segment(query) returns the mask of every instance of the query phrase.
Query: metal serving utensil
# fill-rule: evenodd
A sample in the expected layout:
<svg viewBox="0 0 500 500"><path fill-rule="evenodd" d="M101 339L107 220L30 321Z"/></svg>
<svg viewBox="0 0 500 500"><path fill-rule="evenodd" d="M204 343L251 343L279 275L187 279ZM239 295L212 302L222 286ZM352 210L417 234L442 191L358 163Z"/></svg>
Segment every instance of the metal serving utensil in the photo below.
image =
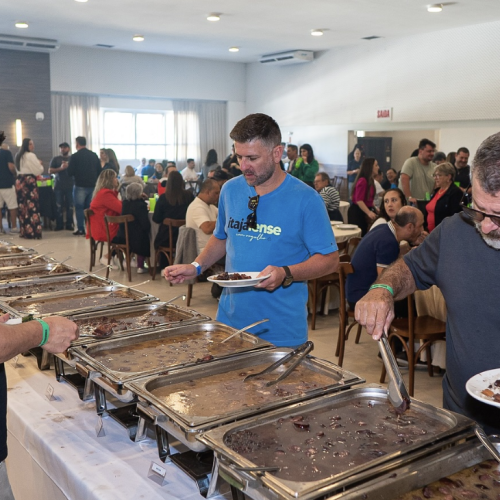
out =
<svg viewBox="0 0 500 500"><path fill-rule="evenodd" d="M55 265L52 270L47 274L49 274L53 273L56 269L64 263L72 258L73 257L69 256L63 260Z"/></svg>
<svg viewBox="0 0 500 500"><path fill-rule="evenodd" d="M186 300L186 295L184 294L180 295L179 295L165 302L165 306L167 304L169 304L176 300L180 298L182 298L182 300Z"/></svg>
<svg viewBox="0 0 500 500"><path fill-rule="evenodd" d="M136 285L134 285L134 288L137 287L144 285L150 282L152 280L147 280L145 281L140 283Z"/></svg>
<svg viewBox="0 0 500 500"><path fill-rule="evenodd" d="M403 414L410 406L410 402L411 400L395 358L388 342L387 332L384 332L379 342L379 349L389 378L387 394L388 392L388 399L395 409L397 414Z"/></svg>
<svg viewBox="0 0 500 500"><path fill-rule="evenodd" d="M255 472L259 474L259 473L272 472L278 472L282 469L281 468L276 466L260 467L242 467L234 465L229 466L235 470L245 472Z"/></svg>
<svg viewBox="0 0 500 500"><path fill-rule="evenodd" d="M281 381L287 377L305 358L314 348L313 342L307 341L274 363L264 370L258 373L249 375L242 382L246 382L251 379L258 377L276 370L279 366L296 357L287 370L286 370L276 379L266 383L266 388Z"/></svg>
<svg viewBox="0 0 500 500"><path fill-rule="evenodd" d="M106 265L97 269L93 272L94 274L100 271L109 267L111 270L112 266L110 265ZM76 279L75 278L74 283L76 283L84 279L90 275L87 274L85 274Z"/></svg>
<svg viewBox="0 0 500 500"><path fill-rule="evenodd" d="M55 252L46 252L48 253L38 255L29 259L30 262L35 261L33 260L39 259L46 256L53 254Z"/></svg>
<svg viewBox="0 0 500 500"><path fill-rule="evenodd" d="M222 344L239 334L259 324L269 321L269 319L262 319L247 326L231 334L230 336L225 339L221 341Z"/></svg>
<svg viewBox="0 0 500 500"><path fill-rule="evenodd" d="M480 426L476 425L474 429L476 435L483 445L490 453L495 460L500 463L500 453L489 438L484 431Z"/></svg>

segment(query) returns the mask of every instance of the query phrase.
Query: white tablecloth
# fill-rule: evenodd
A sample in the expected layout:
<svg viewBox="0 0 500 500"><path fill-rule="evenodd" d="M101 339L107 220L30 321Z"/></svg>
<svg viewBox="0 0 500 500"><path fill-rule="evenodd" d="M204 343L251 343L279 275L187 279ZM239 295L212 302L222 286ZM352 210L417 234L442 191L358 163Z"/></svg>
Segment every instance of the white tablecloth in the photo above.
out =
<svg viewBox="0 0 500 500"><path fill-rule="evenodd" d="M350 205L350 203L345 201L340 201L339 210L340 211L343 218L344 223L348 223L348 209Z"/></svg>
<svg viewBox="0 0 500 500"><path fill-rule="evenodd" d="M103 419L106 436L96 438L97 419L94 402L83 403L74 389L65 383L58 383L52 371L41 372L36 368L35 359L19 356L19 362L22 366L15 368L11 362L6 363L8 382L8 404L9 456L7 460L8 471L16 499L59 500L63 499L108 500L144 500L203 499L195 485L175 464L162 464L158 456L156 444L152 439L137 443L130 441L126 430L110 418ZM152 461L167 469L167 483L163 488L148 478L148 471ZM56 400L50 401L44 396L49 382L53 387Z"/></svg>
<svg viewBox="0 0 500 500"><path fill-rule="evenodd" d="M351 238L352 237L360 237L361 235L361 229L356 226L356 229L340 229L336 226L332 224L332 230L333 230L336 242L339 243L347 240Z"/></svg>

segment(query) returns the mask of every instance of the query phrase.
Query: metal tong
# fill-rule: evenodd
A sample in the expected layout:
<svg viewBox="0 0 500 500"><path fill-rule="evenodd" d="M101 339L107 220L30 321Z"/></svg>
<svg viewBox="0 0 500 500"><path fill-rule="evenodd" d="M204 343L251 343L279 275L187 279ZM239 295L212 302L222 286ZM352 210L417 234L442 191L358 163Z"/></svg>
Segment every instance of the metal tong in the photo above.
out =
<svg viewBox="0 0 500 500"><path fill-rule="evenodd" d="M388 387L388 399L395 409L397 414L402 414L410 407L410 398L402 376L388 341L387 333L385 331L379 341L379 349L389 378Z"/></svg>
<svg viewBox="0 0 500 500"><path fill-rule="evenodd" d="M496 459L500 464L500 453L481 427L476 424L474 431L476 435L483 445L490 453L494 459Z"/></svg>
<svg viewBox="0 0 500 500"><path fill-rule="evenodd" d="M40 254L36 256L29 259L30 262L34 261L34 260L42 258L49 255L53 254L55 252L48 252L44 254Z"/></svg>
<svg viewBox="0 0 500 500"><path fill-rule="evenodd" d="M51 274L60 266L64 263L72 258L73 257L69 256L68 257L64 259L60 262L55 265L49 273L50 274Z"/></svg>
<svg viewBox="0 0 500 500"><path fill-rule="evenodd" d="M221 341L222 344L239 334L262 323L269 321L269 319L264 319L253 323L233 333L225 339Z"/></svg>
<svg viewBox="0 0 500 500"><path fill-rule="evenodd" d="M273 371L283 364L296 357L296 358L286 370L276 379L266 383L266 387L272 386L286 378L303 360L314 348L313 342L307 341L274 363L264 370L258 373L249 375L244 379L244 383L253 378L258 377Z"/></svg>

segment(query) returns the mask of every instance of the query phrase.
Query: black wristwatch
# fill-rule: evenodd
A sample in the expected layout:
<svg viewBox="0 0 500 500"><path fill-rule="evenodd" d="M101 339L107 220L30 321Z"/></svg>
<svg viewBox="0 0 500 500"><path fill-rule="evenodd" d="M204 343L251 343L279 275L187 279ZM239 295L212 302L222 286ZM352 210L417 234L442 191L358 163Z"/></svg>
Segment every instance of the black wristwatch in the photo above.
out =
<svg viewBox="0 0 500 500"><path fill-rule="evenodd" d="M288 266L282 266L282 267L284 270L286 275L282 283L282 285L284 288L288 287L293 283L294 279Z"/></svg>

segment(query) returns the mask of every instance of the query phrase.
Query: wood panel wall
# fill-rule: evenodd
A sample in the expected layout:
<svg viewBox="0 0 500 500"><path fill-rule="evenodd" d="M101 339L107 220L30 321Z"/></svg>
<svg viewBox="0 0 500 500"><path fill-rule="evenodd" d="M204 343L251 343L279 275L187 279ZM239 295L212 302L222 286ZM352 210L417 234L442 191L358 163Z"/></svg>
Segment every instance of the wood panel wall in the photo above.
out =
<svg viewBox="0 0 500 500"><path fill-rule="evenodd" d="M9 146L14 156L17 151L15 129L15 119L21 119L23 124L23 136L31 138L35 144L35 153L43 162L46 173L52 154L52 132L49 54L45 53L0 49L0 130L4 130L7 137L6 142ZM37 121L34 116L38 112L43 112L45 117L43 121Z"/></svg>

